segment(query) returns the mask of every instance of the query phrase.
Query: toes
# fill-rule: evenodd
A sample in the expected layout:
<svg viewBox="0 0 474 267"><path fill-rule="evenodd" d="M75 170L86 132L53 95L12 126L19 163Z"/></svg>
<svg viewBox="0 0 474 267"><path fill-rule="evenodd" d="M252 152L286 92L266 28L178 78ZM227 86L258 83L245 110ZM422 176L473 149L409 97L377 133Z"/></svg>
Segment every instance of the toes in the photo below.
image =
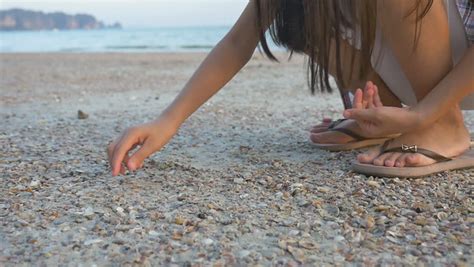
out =
<svg viewBox="0 0 474 267"><path fill-rule="evenodd" d="M360 154L357 156L357 160L361 163L366 164L372 164L374 160L378 156L380 152L380 148L378 146L377 148L373 148L364 153Z"/></svg>
<svg viewBox="0 0 474 267"><path fill-rule="evenodd" d="M391 157L393 153L384 153L373 160L373 164L377 166L384 166L385 164L385 160Z"/></svg>
<svg viewBox="0 0 474 267"><path fill-rule="evenodd" d="M321 132L319 133L311 133L310 138L310 139L313 143L320 144L324 144L328 143L327 132Z"/></svg>
<svg viewBox="0 0 474 267"><path fill-rule="evenodd" d="M417 167L430 165L436 163L436 161L421 154L411 154L406 157L406 165L404 166L413 167Z"/></svg>
<svg viewBox="0 0 474 267"><path fill-rule="evenodd" d="M409 153L405 153L407 154L403 154L396 160L395 167L402 168L406 166L407 157L408 157L413 154Z"/></svg>
<svg viewBox="0 0 474 267"><path fill-rule="evenodd" d="M398 153L386 153L374 158L372 164L377 166L396 167L402 168L403 167L418 167L430 165L436 163L436 161L421 154L410 153L406 154Z"/></svg>
<svg viewBox="0 0 474 267"><path fill-rule="evenodd" d="M373 162L369 160L369 156L365 153L357 155L357 161L360 163L369 164Z"/></svg>
<svg viewBox="0 0 474 267"><path fill-rule="evenodd" d="M311 128L310 132L313 133L318 133L322 132L327 131L327 130L329 126L332 122L332 119L326 118L324 118L321 123L316 125Z"/></svg>
<svg viewBox="0 0 474 267"><path fill-rule="evenodd" d="M321 138L322 140L321 135L320 133L311 133L310 135L310 139L313 143L318 144L322 143Z"/></svg>
<svg viewBox="0 0 474 267"><path fill-rule="evenodd" d="M318 126L314 126L310 131L312 133L319 133L324 132L328 130L328 125L316 125Z"/></svg>
<svg viewBox="0 0 474 267"><path fill-rule="evenodd" d="M415 166L419 164L421 159L419 155L420 154L412 154L408 156L407 155L406 161L406 165L411 166Z"/></svg>
<svg viewBox="0 0 474 267"><path fill-rule="evenodd" d="M387 167L394 167L398 158L402 156L402 154L400 153L393 153L385 159L384 164Z"/></svg>

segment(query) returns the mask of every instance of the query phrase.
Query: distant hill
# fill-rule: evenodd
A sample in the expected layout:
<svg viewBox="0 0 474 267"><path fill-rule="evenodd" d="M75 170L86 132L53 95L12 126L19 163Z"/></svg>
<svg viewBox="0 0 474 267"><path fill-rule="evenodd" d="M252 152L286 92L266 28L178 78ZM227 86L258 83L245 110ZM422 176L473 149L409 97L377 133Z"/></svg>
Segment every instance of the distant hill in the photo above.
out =
<svg viewBox="0 0 474 267"><path fill-rule="evenodd" d="M99 21L93 16L85 14L70 15L60 12L48 13L18 9L12 9L8 10L0 10L0 31L43 30L63 30L84 29L88 30L91 29L120 28L122 27L120 23L116 23L112 25L105 25L103 22Z"/></svg>

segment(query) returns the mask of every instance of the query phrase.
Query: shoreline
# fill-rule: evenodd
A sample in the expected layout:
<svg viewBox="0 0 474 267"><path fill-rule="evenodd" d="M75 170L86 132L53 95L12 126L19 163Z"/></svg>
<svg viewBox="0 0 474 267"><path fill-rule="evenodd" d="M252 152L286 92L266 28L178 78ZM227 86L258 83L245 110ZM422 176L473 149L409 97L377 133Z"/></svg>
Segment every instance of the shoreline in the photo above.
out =
<svg viewBox="0 0 474 267"><path fill-rule="evenodd" d="M146 54L155 55L153 54L161 55L165 55L169 54L171 55L188 54L205 55L209 54L212 50L195 51L197 50L184 50L182 51L138 51L134 52L126 51L82 51L74 52L62 51L40 52L0 52L0 55L6 56L11 55L11 56L20 55L43 55L41 54L48 55L92 55L96 54L103 55L110 55L108 54L117 55L115 54L124 55L129 55L127 54L134 55L136 54L141 55ZM281 56L284 55L289 55L289 53L282 50L275 50L274 53ZM257 49L252 57L256 57L260 56L264 57L264 55ZM296 57L301 57L301 55L295 54Z"/></svg>

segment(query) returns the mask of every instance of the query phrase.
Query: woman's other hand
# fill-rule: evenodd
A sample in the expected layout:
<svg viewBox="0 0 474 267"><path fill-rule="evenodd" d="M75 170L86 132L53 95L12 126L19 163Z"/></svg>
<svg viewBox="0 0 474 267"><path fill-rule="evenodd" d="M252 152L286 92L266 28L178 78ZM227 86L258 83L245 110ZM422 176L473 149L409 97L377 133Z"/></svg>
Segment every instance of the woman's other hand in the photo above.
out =
<svg viewBox="0 0 474 267"><path fill-rule="evenodd" d="M353 109L344 110L344 118L355 120L364 131L367 137L378 137L409 132L418 128L421 124L421 116L416 112L408 108L404 108L383 106L383 105L378 94L378 87L371 82L368 82L364 91L359 88L356 92L353 105Z"/></svg>

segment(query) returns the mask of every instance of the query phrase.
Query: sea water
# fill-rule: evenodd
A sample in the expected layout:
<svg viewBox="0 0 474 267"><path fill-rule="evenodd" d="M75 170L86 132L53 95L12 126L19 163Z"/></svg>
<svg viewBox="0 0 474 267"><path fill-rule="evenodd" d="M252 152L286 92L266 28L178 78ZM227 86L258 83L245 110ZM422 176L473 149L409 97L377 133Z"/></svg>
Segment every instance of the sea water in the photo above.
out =
<svg viewBox="0 0 474 267"><path fill-rule="evenodd" d="M22 31L0 32L0 53L33 52L170 52L193 51L208 51L214 47L226 34L230 30L230 26L221 26L217 27L178 27L134 29L81 30L59 31Z"/></svg>

